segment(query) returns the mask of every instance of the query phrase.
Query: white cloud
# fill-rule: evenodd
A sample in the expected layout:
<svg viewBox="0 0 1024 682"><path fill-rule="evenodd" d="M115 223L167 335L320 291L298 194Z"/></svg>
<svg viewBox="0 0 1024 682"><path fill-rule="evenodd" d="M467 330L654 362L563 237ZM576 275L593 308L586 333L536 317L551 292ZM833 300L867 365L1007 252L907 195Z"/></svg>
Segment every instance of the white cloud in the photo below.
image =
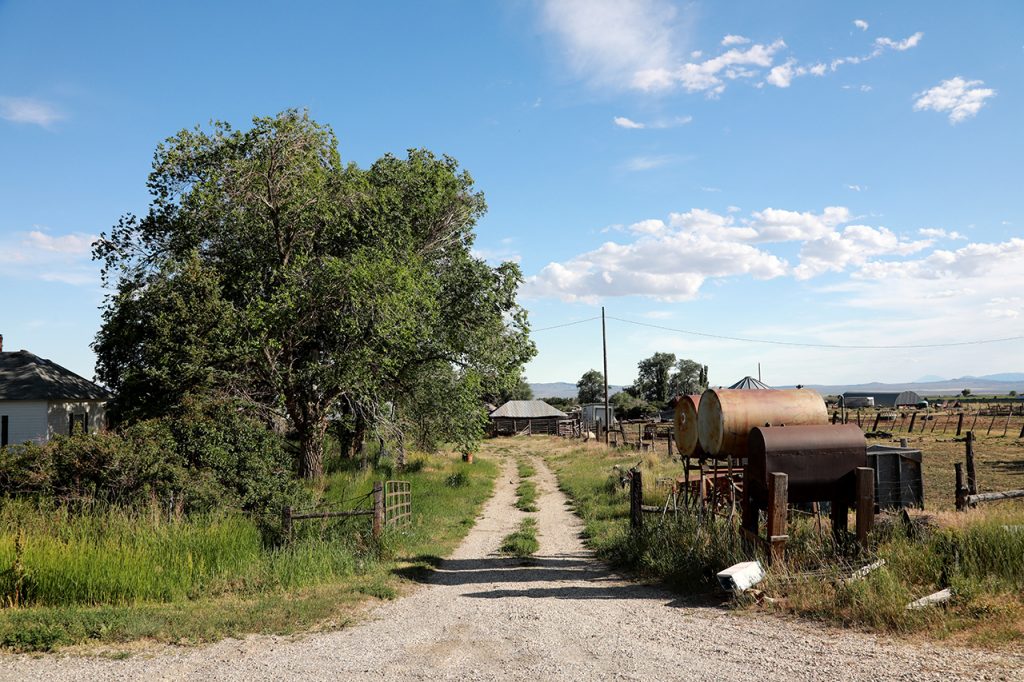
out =
<svg viewBox="0 0 1024 682"><path fill-rule="evenodd" d="M920 235L930 239L935 239L966 240L967 236L955 231L949 231L939 228L922 228L918 230Z"/></svg>
<svg viewBox="0 0 1024 682"><path fill-rule="evenodd" d="M742 275L749 275L757 279L769 279L784 275L788 266L782 259L746 244L723 242L698 234L676 232L654 236L644 235L631 244L606 243L592 251L584 253L563 263L550 263L536 275L528 279L523 292L526 297L556 296L568 301L593 301L606 296L644 295L667 301L680 301L695 298L706 279Z"/></svg>
<svg viewBox="0 0 1024 682"><path fill-rule="evenodd" d="M37 228L29 231L10 235L7 240L0 239L0 273L16 277L64 282L77 285L98 283L97 268L91 264L91 244L97 237L82 233L73 233L54 235Z"/></svg>
<svg viewBox="0 0 1024 682"><path fill-rule="evenodd" d="M857 19L853 21L855 27L865 31L870 27L867 21L861 19Z"/></svg>
<svg viewBox="0 0 1024 682"><path fill-rule="evenodd" d="M628 171L634 172L650 170L664 166L675 161L677 157L670 155L658 155L656 156L638 156L627 160L623 167Z"/></svg>
<svg viewBox="0 0 1024 682"><path fill-rule="evenodd" d="M951 79L942 81L939 85L916 95L917 99L914 105L914 111L931 110L939 112L949 112L949 119L951 124L956 124L976 115L984 105L987 99L995 96L996 91L989 88L975 87L984 85L983 81L979 80L968 81L957 76Z"/></svg>
<svg viewBox="0 0 1024 682"><path fill-rule="evenodd" d="M749 38L739 35L730 34L723 37L720 45L726 46L730 46L748 44L751 42Z"/></svg>
<svg viewBox="0 0 1024 682"><path fill-rule="evenodd" d="M628 129L666 129L688 124L692 122L693 117L688 115L665 119L660 119L649 122L640 122L632 120L626 117L618 116L613 118L613 123L617 126Z"/></svg>
<svg viewBox="0 0 1024 682"><path fill-rule="evenodd" d="M64 115L51 105L38 99L23 97L8 97L0 96L0 118L16 123L24 123L37 125L46 128L63 119Z"/></svg>
<svg viewBox="0 0 1024 682"><path fill-rule="evenodd" d="M923 32L917 32L903 40L895 41L887 37L878 37L875 42L877 46L892 49L898 51L905 51L917 46L923 37Z"/></svg>
<svg viewBox="0 0 1024 682"><path fill-rule="evenodd" d="M857 192L865 191L868 187L857 184L847 184L846 187L851 190Z"/></svg>
<svg viewBox="0 0 1024 682"><path fill-rule="evenodd" d="M663 91L678 86L689 92L704 92L713 97L724 91L726 86L723 78L731 80L755 77L759 71L750 67L766 68L772 65L775 53L785 47L785 42L780 39L768 45L755 44L745 49L734 48L701 62L688 62L674 68L660 67L638 71L633 78L633 86L644 91Z"/></svg>
<svg viewBox="0 0 1024 682"><path fill-rule="evenodd" d="M614 124L617 126L628 129L642 129L646 127L643 123L636 122L626 117L616 116L613 120Z"/></svg>
<svg viewBox="0 0 1024 682"><path fill-rule="evenodd" d="M828 272L842 272L852 265L863 265L873 256L899 256L908 255L925 249L932 245L932 240L908 241L904 240L885 227L874 228L866 225L848 225L842 232L832 231L819 238L806 242L800 251L800 263L794 270L794 275L799 279L806 279Z"/></svg>
<svg viewBox="0 0 1024 682"><path fill-rule="evenodd" d="M527 280L523 295L593 302L605 297L639 295L669 301L694 299L706 283L734 277L769 279L787 276L803 281L828 274L849 273L844 283L828 285L829 290L856 294L846 303L856 306L885 306L888 288L909 289L898 282L917 281L913 299L922 301L972 298L973 316L987 304L990 316L1010 317L1006 310L1024 312L1019 292L1024 288L1024 274L1018 266L1024 258L1024 238L1013 238L1003 243L972 243L955 250L936 248L937 240L962 239L960 234L937 228L919 229L920 239L907 238L886 227L851 223L853 217L847 207L832 206L818 212L768 208L740 217L735 212L723 214L700 208L669 214L668 219L646 219L625 227L620 241L610 241L562 262L552 262ZM785 255L793 252L792 245L799 245L798 262L792 266Z"/></svg>
<svg viewBox="0 0 1024 682"><path fill-rule="evenodd" d="M775 63L775 56L787 47L782 38L766 44L754 43L743 35L729 34L720 40L725 52L706 58L701 50L689 50L689 61L683 60L684 26L686 20L668 0L637 0L630 2L615 0L541 0L543 25L560 39L572 70L596 84L656 93L679 88L689 93L703 93L711 99L724 93L728 81L746 80L760 88L766 83L782 88L789 87L795 78L807 75L822 76L844 64L857 64L874 58L889 50L904 51L918 45L924 34L918 32L902 40L879 37L868 54L833 59L828 63L817 61L802 63L792 58L779 65ZM856 19L855 25L866 30L868 23Z"/></svg>
<svg viewBox="0 0 1024 682"><path fill-rule="evenodd" d="M96 236L79 233L68 234L54 237L39 230L33 230L28 232L22 244L30 249L35 249L46 252L83 256L91 253L91 245L97 238Z"/></svg>
<svg viewBox="0 0 1024 682"><path fill-rule="evenodd" d="M617 0L542 0L542 25L559 37L573 71L603 85L621 85L629 82L636 72L648 69L666 68L676 61L675 30L678 18L674 6L666 0L637 0L633 2L621 2Z"/></svg>

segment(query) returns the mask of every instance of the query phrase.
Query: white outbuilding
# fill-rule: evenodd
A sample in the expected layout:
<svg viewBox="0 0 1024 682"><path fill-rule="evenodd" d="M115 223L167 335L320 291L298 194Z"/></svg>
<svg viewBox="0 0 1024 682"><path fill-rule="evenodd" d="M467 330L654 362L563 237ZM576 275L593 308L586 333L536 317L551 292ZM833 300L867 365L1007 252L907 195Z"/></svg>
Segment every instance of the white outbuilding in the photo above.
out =
<svg viewBox="0 0 1024 682"><path fill-rule="evenodd" d="M3 352L0 335L0 446L31 442L42 444L57 435L83 432L90 433L102 430L106 425L105 405L111 396L104 388L47 359L41 358L27 351Z"/></svg>

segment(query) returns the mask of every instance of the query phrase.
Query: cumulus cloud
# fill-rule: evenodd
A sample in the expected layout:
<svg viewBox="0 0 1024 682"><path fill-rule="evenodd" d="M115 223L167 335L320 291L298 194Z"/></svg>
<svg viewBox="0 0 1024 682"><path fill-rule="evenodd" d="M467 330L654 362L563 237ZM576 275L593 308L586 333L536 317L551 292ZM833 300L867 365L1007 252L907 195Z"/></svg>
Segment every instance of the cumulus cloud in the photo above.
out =
<svg viewBox="0 0 1024 682"><path fill-rule="evenodd" d="M801 64L795 59L789 59L784 63L773 67L765 79L766 83L782 88L788 88L794 79L805 75L823 76L828 72L835 72L841 66L847 64L859 64L876 58L884 54L887 50L904 51L917 46L923 37L923 32L918 32L905 39L897 41L887 37L881 37L875 40L874 47L866 54L834 58L827 64L820 61L812 63ZM869 91L871 86L860 86L861 91ZM842 86L847 90L852 86Z"/></svg>
<svg viewBox="0 0 1024 682"><path fill-rule="evenodd" d="M99 283L96 269L91 263L91 245L97 236L81 233L54 235L40 229L34 229L26 232L13 234L5 239L0 239L0 273L10 276L63 282L76 285Z"/></svg>
<svg viewBox="0 0 1024 682"><path fill-rule="evenodd" d="M848 225L841 231L832 231L818 238L804 243L800 253L800 263L794 270L795 278L806 279L828 272L842 272L852 265L863 265L873 256L902 256L918 252L927 248L933 244L933 240L906 241L885 227L876 228L864 225Z"/></svg>
<svg viewBox="0 0 1024 682"><path fill-rule="evenodd" d="M939 228L922 228L918 230L919 234L927 238L936 240L940 239L959 240L966 240L967 236L955 231L949 231Z"/></svg>
<svg viewBox="0 0 1024 682"><path fill-rule="evenodd" d="M1024 259L1024 239L1015 238L1003 243L972 243L955 250L936 248L937 241L963 239L963 235L938 228L918 229L919 239L906 237L885 226L853 223L854 218L847 207L833 206L817 211L801 211L769 207L740 218L737 211L719 213L701 207L669 214L668 219L645 219L621 229L624 237L561 262L550 263L528 279L524 294L532 297L553 296L568 300L595 301L604 297L638 295L669 301L694 299L707 281L735 277L769 279L786 276L803 281L831 273L848 273L857 287L866 282L911 279L945 281L944 287L928 289L934 297L947 290L962 295L958 280L984 277L988 266L1010 272L1012 264ZM1019 291L1024 284L1024 274L1007 275ZM799 245L796 264L790 264L785 254L793 254L792 245ZM988 289L975 284L970 294Z"/></svg>
<svg viewBox="0 0 1024 682"><path fill-rule="evenodd" d="M949 120L951 124L957 124L975 116L984 105L986 100L996 95L995 89L979 87L984 85L983 80L966 80L959 76L950 79L943 81L938 85L916 95L917 99L914 105L914 111L931 110L949 114Z"/></svg>
<svg viewBox="0 0 1024 682"><path fill-rule="evenodd" d="M0 96L0 117L11 122L37 125L46 128L63 119L64 115L51 105L43 101L33 98Z"/></svg>
<svg viewBox="0 0 1024 682"><path fill-rule="evenodd" d="M866 31L870 27L867 21L861 19L857 19L852 22L856 28Z"/></svg>

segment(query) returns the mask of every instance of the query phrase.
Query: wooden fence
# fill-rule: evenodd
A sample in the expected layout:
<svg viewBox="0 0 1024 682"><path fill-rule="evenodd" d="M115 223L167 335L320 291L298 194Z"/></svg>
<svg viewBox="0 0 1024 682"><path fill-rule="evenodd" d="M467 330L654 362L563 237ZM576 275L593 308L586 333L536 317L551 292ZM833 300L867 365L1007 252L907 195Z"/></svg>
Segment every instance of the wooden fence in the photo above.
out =
<svg viewBox="0 0 1024 682"><path fill-rule="evenodd" d="M371 531L374 538L380 538L385 527L404 526L411 525L412 505L411 483L406 481L387 481L385 482L374 482L372 491L363 497L347 501L356 507L349 509L338 509L344 502L329 508L317 508L297 511L286 505L282 511L282 535L286 543L291 541L295 522L316 519L324 520L367 516L372 518ZM361 506L372 498L372 506L368 507Z"/></svg>

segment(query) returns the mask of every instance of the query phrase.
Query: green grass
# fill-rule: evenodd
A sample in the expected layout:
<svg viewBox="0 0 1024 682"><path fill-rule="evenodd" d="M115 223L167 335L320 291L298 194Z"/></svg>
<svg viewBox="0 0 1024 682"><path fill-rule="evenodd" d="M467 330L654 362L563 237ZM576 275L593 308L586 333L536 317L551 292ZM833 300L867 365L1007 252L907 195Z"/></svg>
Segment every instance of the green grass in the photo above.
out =
<svg viewBox="0 0 1024 682"><path fill-rule="evenodd" d="M508 555L526 558L539 550L539 543L537 539L537 527L536 520L532 518L525 518L517 530L505 537L500 548L501 552Z"/></svg>
<svg viewBox="0 0 1024 682"><path fill-rule="evenodd" d="M0 509L0 597L8 608L0 609L0 646L21 650L39 650L91 641L122 642L144 637L167 642L204 641L251 632L288 633L324 622L346 622L353 603L368 596L391 599L402 587L401 573L433 566L467 533L482 503L489 497L499 468L485 457L469 465L452 456L434 456L417 461L399 478L412 482L413 516L411 527L387 532L379 544L370 538L368 519L295 522L293 542L283 547L265 546L254 520L232 513L172 519L153 511L98 509L72 514L65 509L7 500ZM392 476L391 470L365 471L354 468L333 473L314 491L323 504L346 504L372 490L373 481Z"/></svg>

